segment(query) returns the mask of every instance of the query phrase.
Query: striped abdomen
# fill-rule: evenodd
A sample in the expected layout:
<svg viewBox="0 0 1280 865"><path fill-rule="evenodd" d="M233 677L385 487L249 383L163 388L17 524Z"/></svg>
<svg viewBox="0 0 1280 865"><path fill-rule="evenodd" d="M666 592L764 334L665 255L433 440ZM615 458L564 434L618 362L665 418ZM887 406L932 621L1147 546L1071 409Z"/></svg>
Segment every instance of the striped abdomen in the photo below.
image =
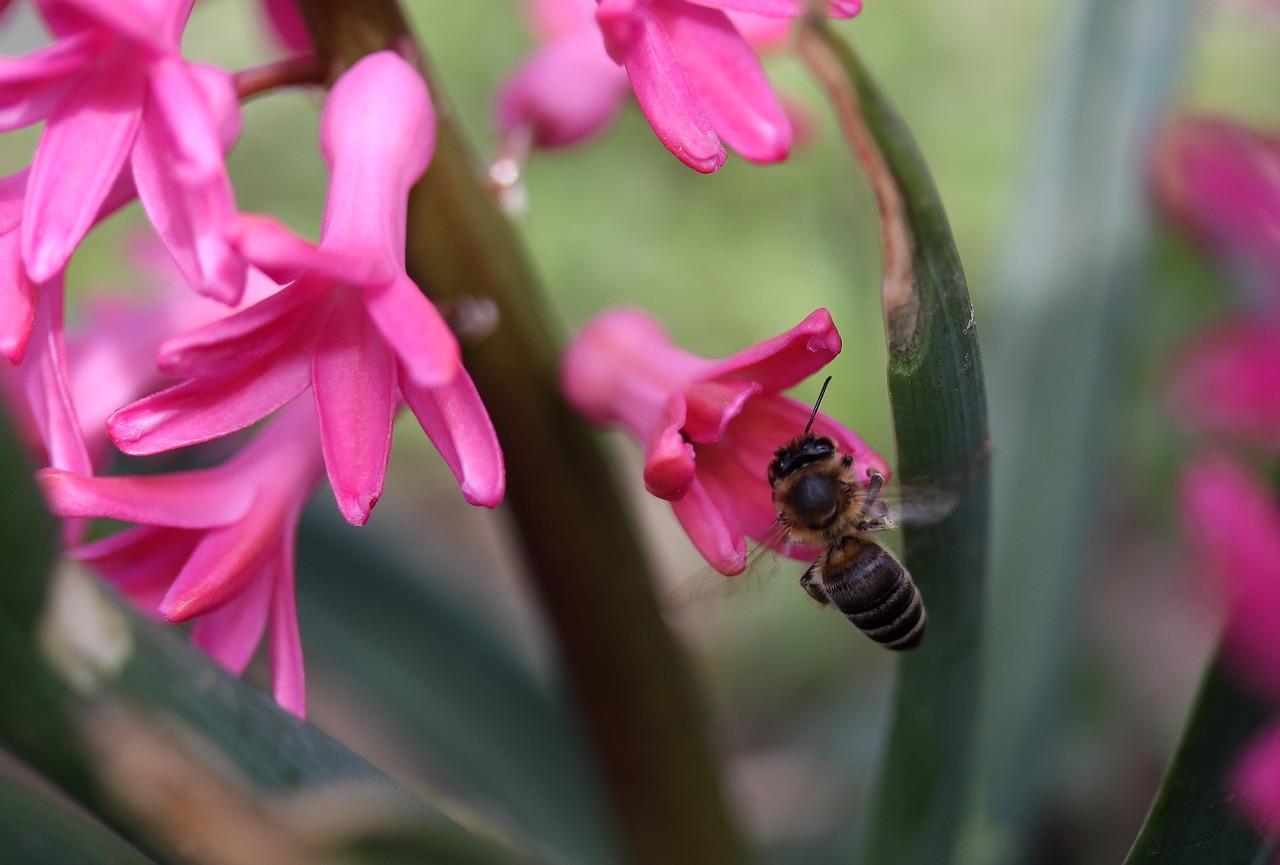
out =
<svg viewBox="0 0 1280 865"><path fill-rule="evenodd" d="M928 621L920 595L909 574L888 550L874 542L857 537L849 537L832 546L821 561L821 582L823 593L867 636L889 649L902 650L914 648L921 642Z"/></svg>

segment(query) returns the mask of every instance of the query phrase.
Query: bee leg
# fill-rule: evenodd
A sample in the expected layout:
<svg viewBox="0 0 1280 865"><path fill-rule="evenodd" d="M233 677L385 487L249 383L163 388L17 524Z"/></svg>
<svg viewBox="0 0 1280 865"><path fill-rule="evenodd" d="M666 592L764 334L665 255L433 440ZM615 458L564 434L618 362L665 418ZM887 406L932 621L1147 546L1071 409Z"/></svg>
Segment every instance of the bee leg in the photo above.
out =
<svg viewBox="0 0 1280 865"><path fill-rule="evenodd" d="M867 472L868 482L868 487L865 495L868 500L874 500L879 494L883 486L884 478L882 474L876 470L868 468Z"/></svg>
<svg viewBox="0 0 1280 865"><path fill-rule="evenodd" d="M804 590L814 601L823 606L829 605L830 600L822 586L821 571L821 558L813 563L804 573L799 580L801 586Z"/></svg>

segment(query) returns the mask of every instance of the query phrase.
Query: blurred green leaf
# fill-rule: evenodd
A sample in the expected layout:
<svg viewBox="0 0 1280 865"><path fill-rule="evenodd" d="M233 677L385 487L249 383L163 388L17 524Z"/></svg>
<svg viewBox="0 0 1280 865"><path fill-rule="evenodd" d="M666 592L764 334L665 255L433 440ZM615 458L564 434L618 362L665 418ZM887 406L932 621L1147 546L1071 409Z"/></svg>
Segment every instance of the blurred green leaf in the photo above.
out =
<svg viewBox="0 0 1280 865"><path fill-rule="evenodd" d="M276 706L270 699L225 671L173 630L142 619L87 575L64 569L50 580L54 527L13 434L0 424L0 474L7 494L0 498L0 531L5 567L0 585L0 743L130 840L151 852L195 846L227 853L256 838L280 852L279 863L317 843L328 851L360 839L411 835L419 855L427 861L471 865L534 861L477 829L466 830L329 737Z"/></svg>
<svg viewBox="0 0 1280 865"><path fill-rule="evenodd" d="M394 538L378 536L376 528L356 531L312 510L303 520L298 553L300 613L309 661L331 666L384 707L411 733L412 744L424 750L435 780L490 809L498 806L521 832L575 861L594 865L618 861L602 795L574 721L560 695L541 684L475 608L484 609L484 597L456 598L440 587L459 584L448 576L449 564L439 560L406 561L395 554Z"/></svg>
<svg viewBox="0 0 1280 865"><path fill-rule="evenodd" d="M153 861L121 839L98 821L66 802L37 787L20 772L12 772L0 755L0 856L7 865L152 865Z"/></svg>
<svg viewBox="0 0 1280 865"><path fill-rule="evenodd" d="M1027 841L1027 826L1041 805L1059 750L1066 661L1071 657L1083 568L1092 562L1082 552L1081 542L1100 529L1101 501L1113 472L1121 374L1135 329L1134 311L1149 249L1145 188L1147 140L1167 109L1186 50L1192 3L1182 0L1093 0L1073 7L1062 54L1052 71L1007 239L986 343L993 433L996 444L991 582L982 707L979 726L977 787L969 794L969 823L961 861L975 865L1019 861Z"/></svg>
<svg viewBox="0 0 1280 865"><path fill-rule="evenodd" d="M1223 781L1249 739L1262 730L1271 715L1271 709L1242 690L1217 660L1207 670L1178 748L1125 865L1205 865L1209 863L1251 863L1269 860L1275 844L1245 823Z"/></svg>
<svg viewBox="0 0 1280 865"><path fill-rule="evenodd" d="M852 48L820 21L811 21L801 38L801 52L825 88L879 203L885 272L882 293L889 352L888 379L898 452L897 477L905 482L943 482L958 498L948 517L930 525L905 527L903 562L917 582L930 615L923 646L902 656L885 758L870 815L866 862L933 865L950 861L959 833L966 790L971 782L973 729L978 697L989 503L985 393L972 305L947 218L925 162L904 122L878 89Z"/></svg>

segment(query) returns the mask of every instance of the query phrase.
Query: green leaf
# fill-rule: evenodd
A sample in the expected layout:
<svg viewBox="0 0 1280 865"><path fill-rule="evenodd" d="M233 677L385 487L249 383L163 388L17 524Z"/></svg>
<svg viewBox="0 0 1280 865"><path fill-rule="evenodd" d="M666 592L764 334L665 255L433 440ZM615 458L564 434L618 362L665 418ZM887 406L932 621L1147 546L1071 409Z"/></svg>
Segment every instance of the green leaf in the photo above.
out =
<svg viewBox="0 0 1280 865"><path fill-rule="evenodd" d="M477 865L535 861L477 827L469 832L323 733L279 708L267 697L225 671L172 629L144 620L87 575L65 568L50 579L54 526L11 431L0 424L0 477L5 484L0 526L5 569L0 584L0 743L130 840L166 861L176 850L197 848L231 857L243 837L270 844L284 863L294 856L331 853L359 843L373 846L380 837L411 844L423 861ZM379 862L373 855L355 861Z"/></svg>
<svg viewBox="0 0 1280 865"><path fill-rule="evenodd" d="M373 527L357 530L312 511L303 517L298 556L300 616L310 667L330 666L371 698L408 732L438 781L461 796L499 810L521 833L579 863L618 862L600 789L574 721L560 695L538 681L514 650L478 612L492 603L481 593L456 598L442 587L461 584L446 560L420 555L412 563L396 555L397 540Z"/></svg>
<svg viewBox="0 0 1280 865"><path fill-rule="evenodd" d="M5 865L150 865L154 862L90 816L35 784L0 757L0 847Z"/></svg>
<svg viewBox="0 0 1280 865"><path fill-rule="evenodd" d="M871 184L879 203L885 274L882 289L889 354L889 386L898 452L898 477L906 482L942 482L957 495L957 504L946 518L934 524L905 528L903 561L921 590L930 624L922 646L902 657L885 760L872 806L865 861L876 863L936 865L950 861L960 831L964 799L973 772L972 741L979 689L989 496L985 394L973 310L949 224L926 165L907 127L878 89L851 47L819 20L807 21L799 44L806 61L826 89L842 127Z"/></svg>
<svg viewBox="0 0 1280 865"><path fill-rule="evenodd" d="M1125 865L1205 865L1209 863L1249 863L1269 860L1275 843L1249 826L1241 817L1224 782L1235 761L1249 740L1262 730L1274 711L1242 690L1217 659L1206 672L1180 742Z"/></svg>
<svg viewBox="0 0 1280 865"><path fill-rule="evenodd" d="M993 304L992 331L1001 337L985 343L995 443L993 535L987 640L994 649L984 660L983 700L979 723L977 787L969 794L969 827L961 861L975 865L1021 861L1029 830L1058 762L1065 666L1072 657L1086 557L1080 543L1102 529L1098 500L1114 471L1119 390L1135 336L1133 312L1143 282L1149 232L1145 187L1147 142L1176 88L1192 21L1188 0L1093 0L1071 8L1060 59L1052 68L1009 232L1005 238Z"/></svg>

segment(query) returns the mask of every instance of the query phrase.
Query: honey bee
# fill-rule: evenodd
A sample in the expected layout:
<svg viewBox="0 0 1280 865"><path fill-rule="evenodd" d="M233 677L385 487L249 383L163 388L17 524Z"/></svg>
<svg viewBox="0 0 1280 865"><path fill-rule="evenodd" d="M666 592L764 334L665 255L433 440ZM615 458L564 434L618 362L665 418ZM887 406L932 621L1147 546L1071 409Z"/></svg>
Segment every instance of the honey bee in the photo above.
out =
<svg viewBox="0 0 1280 865"><path fill-rule="evenodd" d="M882 496L884 477L878 472L869 468L865 485L852 472L853 456L840 453L833 439L810 432L829 381L825 381L803 433L777 449L767 471L779 524L789 544L825 549L800 578L800 585L810 597L821 605L834 604L861 632L890 650L908 650L920 645L928 619L920 594L910 575L890 551L871 538L871 533L897 527Z"/></svg>

